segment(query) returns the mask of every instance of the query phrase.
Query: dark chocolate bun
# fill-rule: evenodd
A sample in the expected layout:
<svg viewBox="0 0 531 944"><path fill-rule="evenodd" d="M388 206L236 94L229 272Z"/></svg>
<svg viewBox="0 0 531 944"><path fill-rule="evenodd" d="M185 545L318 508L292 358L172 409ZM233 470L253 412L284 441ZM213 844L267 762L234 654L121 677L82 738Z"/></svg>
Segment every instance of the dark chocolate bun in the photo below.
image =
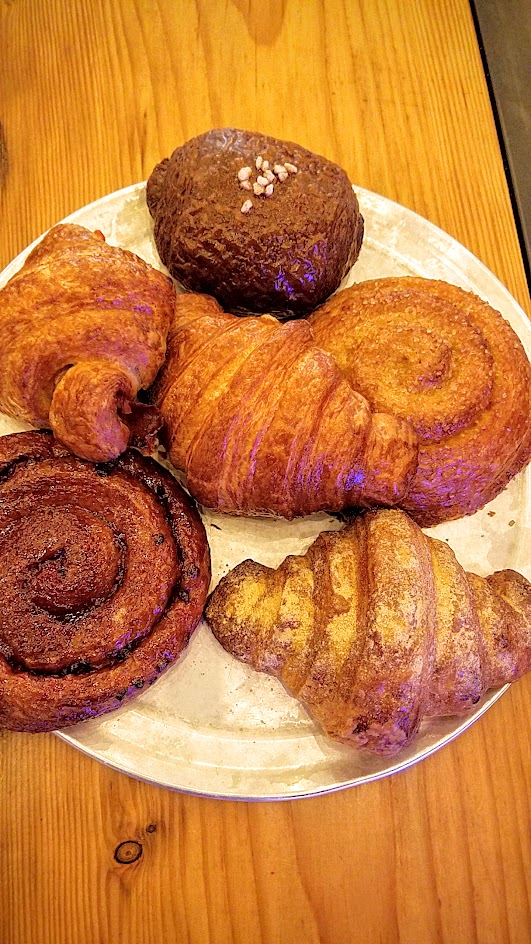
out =
<svg viewBox="0 0 531 944"><path fill-rule="evenodd" d="M336 290L351 265L356 261L361 247L364 225L355 194L345 172L337 165L295 144L260 134L228 128L209 131L185 143L155 167L147 183L147 204L155 222L154 237L161 259L173 277L187 289L214 296L224 308L238 314L269 312L283 318L306 316ZM257 167L257 157L270 165ZM257 195L254 184L264 189Z"/></svg>

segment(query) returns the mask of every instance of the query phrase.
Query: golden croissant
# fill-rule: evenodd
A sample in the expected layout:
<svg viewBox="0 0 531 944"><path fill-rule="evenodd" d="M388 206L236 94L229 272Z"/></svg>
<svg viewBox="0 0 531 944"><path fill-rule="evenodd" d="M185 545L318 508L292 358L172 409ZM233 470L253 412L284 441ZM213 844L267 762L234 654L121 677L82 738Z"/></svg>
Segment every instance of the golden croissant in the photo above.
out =
<svg viewBox="0 0 531 944"><path fill-rule="evenodd" d="M364 512L342 531L322 533L303 556L290 556L275 570L246 560L223 578L207 603L206 618L217 639L228 652L257 669L279 677L289 691L300 699L330 736L377 754L392 754L405 746L414 736L424 718L463 713L473 707L487 690L514 680L531 668L531 584L521 575L508 569L485 578L463 571L448 544L426 536L404 511L392 509Z"/></svg>
<svg viewBox="0 0 531 944"><path fill-rule="evenodd" d="M24 262L23 266L0 292L0 410L39 427L51 427L59 440L78 456L94 461L105 461L120 455L130 443L131 431L143 408L134 402L138 391L152 383L165 355L167 333L173 309L175 290L170 280L133 253L107 244L100 233L93 233L75 224L60 224L51 229Z"/></svg>
<svg viewBox="0 0 531 944"><path fill-rule="evenodd" d="M401 505L423 526L474 513L499 493L531 459L531 366L519 338L497 310L473 294L445 282L413 277L375 279L360 283L336 294L309 318L316 343L334 356L355 389L365 396L373 410L383 410L410 421L419 436L419 464L409 490Z"/></svg>
<svg viewBox="0 0 531 944"><path fill-rule="evenodd" d="M365 399L352 389L331 356L315 347L307 322L280 323L270 316L239 318L224 312L212 297L195 294L178 294L174 317L168 338L168 354L151 395L164 418L166 442L171 463L185 473L188 489L202 505L229 513L256 514L269 513L291 518L325 509L333 512L352 505L396 504L405 493L417 463L417 439L409 423L382 413L372 413Z"/></svg>

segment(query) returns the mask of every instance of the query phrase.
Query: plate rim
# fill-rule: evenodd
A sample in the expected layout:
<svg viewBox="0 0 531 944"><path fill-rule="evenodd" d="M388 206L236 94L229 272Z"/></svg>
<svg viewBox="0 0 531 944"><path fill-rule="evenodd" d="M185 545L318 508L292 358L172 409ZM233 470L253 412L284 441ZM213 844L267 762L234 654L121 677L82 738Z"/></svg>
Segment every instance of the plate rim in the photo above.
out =
<svg viewBox="0 0 531 944"><path fill-rule="evenodd" d="M464 716L462 723L439 741L426 747L420 755L408 758L380 771L313 790L295 790L288 794L263 794L219 793L177 785L163 779L156 779L121 766L110 758L103 757L89 746L72 738L68 733L68 729L55 730L51 733L80 752L110 769L147 784L164 788L176 793L207 799L241 802L287 802L292 800L311 799L359 786L367 785L403 772L432 756L462 735L494 705L511 686L510 682L498 688L491 690L474 713Z"/></svg>

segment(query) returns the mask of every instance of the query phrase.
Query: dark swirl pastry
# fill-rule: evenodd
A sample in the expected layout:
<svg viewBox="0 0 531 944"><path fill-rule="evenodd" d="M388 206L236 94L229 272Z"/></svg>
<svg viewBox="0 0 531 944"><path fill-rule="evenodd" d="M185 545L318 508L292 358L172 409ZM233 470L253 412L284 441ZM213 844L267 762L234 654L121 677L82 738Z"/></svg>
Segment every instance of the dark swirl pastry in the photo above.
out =
<svg viewBox="0 0 531 944"><path fill-rule="evenodd" d="M155 222L154 237L161 259L175 278L188 289L214 296L225 308L237 314L268 312L280 318L305 316L332 293L360 254L364 225L356 197L346 173L334 163L294 143L248 131L226 128L212 130L185 143L155 167L147 182L147 204Z"/></svg>
<svg viewBox="0 0 531 944"><path fill-rule="evenodd" d="M311 316L310 323L317 344L333 355L355 389L367 399L373 410L385 411L409 421L419 435L419 466L402 504L419 523L426 526L473 513L495 497L531 458L531 367L517 335L497 311L476 296L446 282L409 277L381 279L360 283L335 295Z"/></svg>
<svg viewBox="0 0 531 944"><path fill-rule="evenodd" d="M130 450L117 460L97 466L70 455L46 432L32 432L0 437L0 579L3 615L0 630L0 729L43 731L59 728L112 710L156 680L159 674L180 655L201 616L210 580L209 550L204 529L194 504L171 475L151 459Z"/></svg>
<svg viewBox="0 0 531 944"><path fill-rule="evenodd" d="M165 357L167 333L172 315L175 291L170 279L131 252L108 245L102 235L73 224L60 224L51 229L0 293L0 410L35 426L52 428L57 438L76 454L96 462L115 458L129 446L140 424L142 435L157 432L157 416L135 400L140 389L150 386Z"/></svg>

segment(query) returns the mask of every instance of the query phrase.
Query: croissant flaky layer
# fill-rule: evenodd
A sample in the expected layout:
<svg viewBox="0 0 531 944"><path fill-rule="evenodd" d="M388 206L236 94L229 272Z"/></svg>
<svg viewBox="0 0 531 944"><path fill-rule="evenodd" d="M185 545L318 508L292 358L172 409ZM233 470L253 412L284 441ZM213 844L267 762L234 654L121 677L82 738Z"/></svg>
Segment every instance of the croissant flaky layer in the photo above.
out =
<svg viewBox="0 0 531 944"><path fill-rule="evenodd" d="M445 282L420 278L380 278L360 283L336 294L309 318L316 343L333 355L352 384L367 399L372 409L385 411L408 420L419 435L419 465L402 506L423 526L474 513L497 495L531 458L531 366L519 339L500 313L475 295Z"/></svg>
<svg viewBox="0 0 531 944"><path fill-rule="evenodd" d="M101 235L74 224L59 224L50 230L25 261L24 265L0 292L0 410L40 427L51 427L58 438L75 454L93 461L105 461L116 457L126 449L141 407L134 403L138 390L151 384L165 356L167 334L173 310L175 291L170 279L133 253L107 244Z"/></svg>
<svg viewBox="0 0 531 944"><path fill-rule="evenodd" d="M353 390L331 356L315 347L307 322L280 324L271 316L241 319L224 312L212 297L193 294L177 295L174 319L169 335L167 356L152 393L165 421L168 452L173 465L186 473L188 489L205 506L230 513L257 514L269 513L291 518L325 509L336 511L348 506L394 505L403 497L417 463L417 437L409 423L384 413L372 413L365 399Z"/></svg>
<svg viewBox="0 0 531 944"><path fill-rule="evenodd" d="M446 543L427 537L405 512L391 509L363 513L342 531L322 533L304 556L290 556L275 570L250 561L243 562L221 580L206 606L206 619L222 646L242 661L280 678L290 692L300 699L329 735L375 753L392 755L411 741L424 717L459 714L472 708L487 690L516 679L531 668L531 585L518 573L508 570L484 578L465 572Z"/></svg>

